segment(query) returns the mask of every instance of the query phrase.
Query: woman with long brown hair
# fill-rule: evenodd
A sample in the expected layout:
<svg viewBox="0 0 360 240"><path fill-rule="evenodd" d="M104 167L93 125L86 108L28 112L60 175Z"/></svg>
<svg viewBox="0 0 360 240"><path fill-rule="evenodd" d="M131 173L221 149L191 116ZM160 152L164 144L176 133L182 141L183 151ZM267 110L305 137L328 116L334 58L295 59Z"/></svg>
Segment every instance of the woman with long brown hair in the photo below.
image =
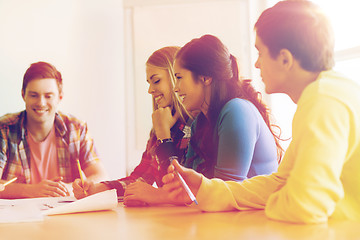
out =
<svg viewBox="0 0 360 240"><path fill-rule="evenodd" d="M282 149L279 143L279 138L275 133L269 119L269 110L261 100L260 95L252 86L250 80L245 80L240 77L236 58L230 53L226 47L217 37L210 35L205 35L197 39L193 39L179 50L176 56L174 67L175 75L177 79L175 90L188 112L200 111L192 125L190 144L185 162L180 162L183 166L194 169L209 178L220 178L224 180L231 180L240 181L257 175L268 174L276 171L282 154ZM165 159L172 158L171 143L162 143L157 149L158 155ZM169 135L165 134L157 137L167 139Z"/></svg>

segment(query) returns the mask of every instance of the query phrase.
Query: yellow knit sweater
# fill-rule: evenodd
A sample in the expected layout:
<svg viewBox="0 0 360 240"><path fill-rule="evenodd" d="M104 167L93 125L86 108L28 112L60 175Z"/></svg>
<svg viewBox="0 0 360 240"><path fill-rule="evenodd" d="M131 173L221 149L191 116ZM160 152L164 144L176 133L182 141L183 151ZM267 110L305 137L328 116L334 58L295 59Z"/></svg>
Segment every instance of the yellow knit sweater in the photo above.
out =
<svg viewBox="0 0 360 240"><path fill-rule="evenodd" d="M307 86L300 97L293 121L293 127L292 140L276 173L269 175L257 176L246 180L241 183L229 181L225 182L218 179L210 180L203 177L199 191L196 197L199 203L197 207L205 211L219 211L257 209L264 209L267 216L272 219L297 223L318 223L327 221L329 217L360 220L360 86L333 71L327 71L321 73L316 81Z"/></svg>

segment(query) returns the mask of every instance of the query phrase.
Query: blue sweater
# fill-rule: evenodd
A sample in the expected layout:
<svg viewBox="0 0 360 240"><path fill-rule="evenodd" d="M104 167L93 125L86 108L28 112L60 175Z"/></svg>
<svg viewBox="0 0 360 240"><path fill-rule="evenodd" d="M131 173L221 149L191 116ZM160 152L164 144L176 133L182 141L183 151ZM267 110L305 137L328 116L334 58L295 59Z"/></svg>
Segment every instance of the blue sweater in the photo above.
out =
<svg viewBox="0 0 360 240"><path fill-rule="evenodd" d="M231 180L240 181L257 175L270 174L277 170L278 165L277 158L277 150L274 138L258 110L251 102L240 98L235 98L226 103L220 112L214 133L215 142L218 142L217 153L217 157L214 168L207 172L203 172L204 175L211 178L215 177L225 180ZM193 148L189 144L188 152L186 158L185 166L197 170L200 164L206 165L205 160L201 158L195 153ZM192 126L192 136L196 131L197 117Z"/></svg>

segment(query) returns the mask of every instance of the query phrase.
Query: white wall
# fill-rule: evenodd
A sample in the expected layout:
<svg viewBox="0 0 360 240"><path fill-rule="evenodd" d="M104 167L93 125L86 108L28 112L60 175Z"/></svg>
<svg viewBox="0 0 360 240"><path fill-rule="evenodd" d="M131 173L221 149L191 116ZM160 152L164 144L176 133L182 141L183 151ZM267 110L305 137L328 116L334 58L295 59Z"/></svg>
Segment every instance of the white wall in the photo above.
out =
<svg viewBox="0 0 360 240"><path fill-rule="evenodd" d="M123 0L13 0L9 1L0 0L0 115L11 112L21 111L25 107L20 94L23 75L31 63L39 61L47 61L56 66L63 76L64 86L64 97L59 110L73 114L79 118L88 122L89 130L94 139L98 150L110 177L125 176L125 123L124 108L125 104L124 65L124 25Z"/></svg>
<svg viewBox="0 0 360 240"><path fill-rule="evenodd" d="M192 39L208 33L218 36L240 61L242 74L253 79L257 89L262 91L263 87L258 71L253 67L257 55L254 45L253 24L266 4L266 0L124 0L124 5L122 0L0 0L0 115L10 112L21 111L24 107L20 93L23 74L30 64L39 60L52 62L63 74L65 96L59 110L71 113L88 122L90 131L94 137L96 145L111 178L122 177L131 171L139 162L147 140L151 126L151 98L147 91L148 86L145 77L145 62L152 52L166 45L183 45ZM263 95L270 105L269 98Z"/></svg>

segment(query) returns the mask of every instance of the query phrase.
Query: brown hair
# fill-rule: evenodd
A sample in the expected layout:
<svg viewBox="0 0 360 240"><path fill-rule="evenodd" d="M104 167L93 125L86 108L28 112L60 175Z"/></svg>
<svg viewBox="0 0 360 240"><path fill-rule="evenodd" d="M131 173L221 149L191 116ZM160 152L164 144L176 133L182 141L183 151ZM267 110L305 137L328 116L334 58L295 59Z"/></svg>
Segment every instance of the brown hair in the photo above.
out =
<svg viewBox="0 0 360 240"><path fill-rule="evenodd" d="M332 28L326 16L321 11L319 7L309 1L301 0L296 1L281 1L272 7L265 10L261 15L255 25L257 35L267 47L269 50L271 57L276 58L282 48L290 51L299 62L302 68L308 71L313 72L328 70L334 66L334 38Z"/></svg>
<svg viewBox="0 0 360 240"><path fill-rule="evenodd" d="M40 79L50 78L56 80L60 95L62 93L63 89L62 77L60 72L52 65L50 63L44 62L38 62L30 65L30 66L26 71L23 78L22 91L23 95L25 93L28 83L33 80Z"/></svg>
<svg viewBox="0 0 360 240"><path fill-rule="evenodd" d="M207 76L212 78L211 91L211 97L206 118L201 112L198 116L196 128L196 132L190 140L192 146L200 156L210 162L213 162L216 157L217 144L213 140L213 134L219 114L224 105L230 100L234 98L240 98L248 100L254 104L260 113L274 137L278 151L278 162L281 159L283 151L279 142L279 137L274 132L270 120L269 111L266 105L262 102L260 93L255 90L251 84L251 80L240 79L237 61L235 57L231 55L226 47L217 37L210 35L206 35L192 40L179 50L176 57L176 61L184 68L192 72L195 81L200 81L198 76Z"/></svg>

